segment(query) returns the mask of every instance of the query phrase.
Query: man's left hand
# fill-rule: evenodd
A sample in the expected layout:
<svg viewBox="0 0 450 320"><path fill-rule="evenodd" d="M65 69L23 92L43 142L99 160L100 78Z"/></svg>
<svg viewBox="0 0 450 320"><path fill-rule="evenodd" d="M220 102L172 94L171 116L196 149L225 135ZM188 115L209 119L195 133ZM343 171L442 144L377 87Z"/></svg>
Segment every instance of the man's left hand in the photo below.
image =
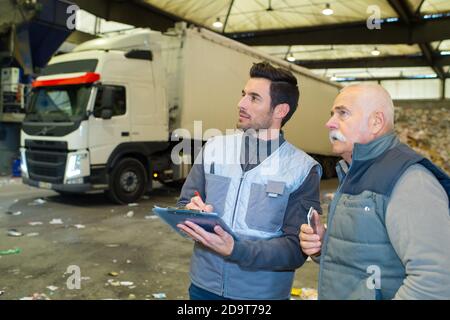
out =
<svg viewBox="0 0 450 320"><path fill-rule="evenodd" d="M223 230L220 226L215 226L214 231L216 233L211 233L206 231L201 227L194 223L187 220L184 224L179 224L176 226L180 229L195 241L202 243L205 246L211 249L219 254L223 256L230 256L234 247L234 240L232 236L228 233Z"/></svg>

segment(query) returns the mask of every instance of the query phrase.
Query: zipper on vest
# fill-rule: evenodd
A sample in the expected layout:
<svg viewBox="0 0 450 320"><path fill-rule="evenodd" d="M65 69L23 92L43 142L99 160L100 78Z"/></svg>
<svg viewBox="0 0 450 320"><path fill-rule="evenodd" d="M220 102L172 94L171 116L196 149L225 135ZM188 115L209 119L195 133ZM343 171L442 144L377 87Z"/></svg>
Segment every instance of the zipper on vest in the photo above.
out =
<svg viewBox="0 0 450 320"><path fill-rule="evenodd" d="M348 174L351 168L351 164L350 166L347 171L348 172L344 172L345 175L342 180L339 184L337 189L335 193L335 199L332 200L335 201L333 208L333 213L331 216L331 211L328 212L329 218L329 220L330 224L333 217L334 219L334 215L336 210L337 204L339 201L341 196L341 192L340 192L344 183L348 176ZM327 250L321 250L321 255L319 267L318 288L319 289L321 289L322 283L322 271L324 268L323 264L324 265L325 263L323 258L327 255ZM329 233L327 228L323 241L322 246L326 243L327 245L328 243ZM331 205L330 203L329 209L331 209Z"/></svg>
<svg viewBox="0 0 450 320"><path fill-rule="evenodd" d="M240 180L239 184L236 198L233 213L231 222L231 226L232 230L234 228L235 220L235 216L237 205L239 198L241 186L245 175L245 172L243 172L240 178ZM222 297L225 293L225 286L227 266L227 262L225 260L224 262L222 272Z"/></svg>
<svg viewBox="0 0 450 320"><path fill-rule="evenodd" d="M226 265L227 263L224 259L223 261L222 278L222 286L221 295L224 296L225 294L225 289L226 273Z"/></svg>
<svg viewBox="0 0 450 320"><path fill-rule="evenodd" d="M239 199L241 186L245 175L245 172L243 172L240 178L240 180L236 198L233 213L231 222L231 226L232 230L234 228L235 220L235 216L237 205ZM223 269L222 284L222 295L226 294L225 293L225 289L226 273L226 268L227 263L228 262L224 261Z"/></svg>
<svg viewBox="0 0 450 320"><path fill-rule="evenodd" d="M240 197L240 191L244 177L245 177L245 172L243 172L240 178L240 180L239 184L236 198L233 212L232 219L231 224L232 222L232 229L234 228L235 222L235 217L237 205L238 201Z"/></svg>

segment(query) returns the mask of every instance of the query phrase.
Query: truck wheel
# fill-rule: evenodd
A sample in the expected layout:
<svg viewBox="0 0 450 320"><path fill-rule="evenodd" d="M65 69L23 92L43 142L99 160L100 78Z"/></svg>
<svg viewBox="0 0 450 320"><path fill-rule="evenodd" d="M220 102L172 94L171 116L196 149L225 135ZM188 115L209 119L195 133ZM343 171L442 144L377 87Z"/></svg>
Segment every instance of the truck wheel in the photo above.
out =
<svg viewBox="0 0 450 320"><path fill-rule="evenodd" d="M146 189L147 183L147 176L146 171L142 163L137 160L130 158L124 158L118 162L118 163L112 171L110 176L109 189L106 193L109 198L113 201L120 204L125 204L135 202L142 196Z"/></svg>

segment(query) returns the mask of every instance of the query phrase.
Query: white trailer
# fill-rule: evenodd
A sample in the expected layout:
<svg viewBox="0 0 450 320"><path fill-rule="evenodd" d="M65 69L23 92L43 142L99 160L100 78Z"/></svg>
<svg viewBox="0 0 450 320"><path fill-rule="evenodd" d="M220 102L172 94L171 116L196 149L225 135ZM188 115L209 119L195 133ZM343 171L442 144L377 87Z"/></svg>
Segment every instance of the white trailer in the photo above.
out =
<svg viewBox="0 0 450 320"><path fill-rule="evenodd" d="M42 74L33 84L33 93L22 128L21 141L22 170L24 183L37 187L53 189L61 193L74 193L105 190L112 200L121 203L136 202L144 192L150 189L153 178L162 182L181 181L186 177L189 168L184 161L176 165L171 158L171 152L177 143L170 138L175 129L182 129L179 138L185 138L184 142L203 142L211 135L203 134L207 129L217 129L221 132L235 128L238 115L237 104L253 63L264 60L291 70L298 79L300 87L300 107L285 127L286 138L305 151L326 160L332 154L325 125L334 98L340 89L339 85L316 76L307 70L269 56L237 42L201 28L188 28L182 23L165 34L143 29L122 35L92 40L77 47L73 52L54 57ZM183 154L180 159L192 159L194 154ZM195 127L201 120L201 130Z"/></svg>

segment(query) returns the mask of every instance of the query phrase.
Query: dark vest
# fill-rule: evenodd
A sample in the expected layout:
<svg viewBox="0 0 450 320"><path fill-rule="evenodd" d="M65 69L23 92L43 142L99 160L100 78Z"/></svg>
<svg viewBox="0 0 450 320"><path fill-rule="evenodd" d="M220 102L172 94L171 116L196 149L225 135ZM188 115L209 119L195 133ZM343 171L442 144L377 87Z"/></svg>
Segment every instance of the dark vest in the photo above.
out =
<svg viewBox="0 0 450 320"><path fill-rule="evenodd" d="M340 172L340 185L331 204L328 219L328 229L324 240L319 277L319 299L392 299L402 284L405 277L405 268L391 244L388 235L385 224L386 209L393 189L400 177L411 165L420 164L430 171L440 183L450 198L450 180L449 176L427 159L418 154L406 145L400 144L394 135L388 135L377 139L374 143L378 149L374 158L370 158L371 152L370 144L360 147L368 154L361 154L357 158L352 160L352 164L346 176ZM338 164L337 171L342 170Z"/></svg>

